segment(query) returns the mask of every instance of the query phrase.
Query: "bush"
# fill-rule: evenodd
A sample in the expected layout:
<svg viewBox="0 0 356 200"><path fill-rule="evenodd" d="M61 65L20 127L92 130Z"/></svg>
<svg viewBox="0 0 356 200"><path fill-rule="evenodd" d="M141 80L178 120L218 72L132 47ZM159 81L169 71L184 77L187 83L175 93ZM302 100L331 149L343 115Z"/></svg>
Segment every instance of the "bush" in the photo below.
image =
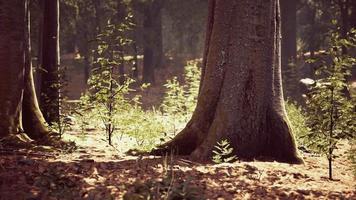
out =
<svg viewBox="0 0 356 200"><path fill-rule="evenodd" d="M342 139L352 139L356 130L353 119L354 113L354 102L347 97L344 90L348 87L346 77L350 74L350 70L353 65L356 64L356 59L344 53L344 49L351 47L356 47L356 31L353 30L348 39L341 39L337 33L333 33L331 38L331 47L326 51L324 56L318 59L321 65L316 71L316 83L313 87L310 93L311 98L308 99L307 103L308 117L307 121L311 131L306 137L309 143L309 146L326 155L329 161L329 179L332 179L332 162L334 158L334 151L337 147L338 142Z"/></svg>

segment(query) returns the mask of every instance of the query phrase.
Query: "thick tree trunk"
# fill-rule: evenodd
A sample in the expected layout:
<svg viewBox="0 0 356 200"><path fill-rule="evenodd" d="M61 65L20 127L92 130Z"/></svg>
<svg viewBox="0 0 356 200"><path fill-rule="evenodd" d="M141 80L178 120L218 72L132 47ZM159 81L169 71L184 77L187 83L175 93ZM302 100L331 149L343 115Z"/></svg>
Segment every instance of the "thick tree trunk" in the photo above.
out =
<svg viewBox="0 0 356 200"><path fill-rule="evenodd" d="M23 129L32 139L42 139L48 134L48 130L46 129L44 119L39 109L34 88L30 51L30 39L29 12L28 1L20 0L8 1L0 0L0 138L23 133ZM21 136L22 140L26 138Z"/></svg>
<svg viewBox="0 0 356 200"><path fill-rule="evenodd" d="M281 0L281 17L282 21L281 25L282 27L282 31L281 62L282 72L283 78L284 92L284 96L294 101L301 102L301 96L298 87L299 76L298 71L296 68L297 48L297 37L296 35L297 31L297 27L296 23L297 19L297 0Z"/></svg>
<svg viewBox="0 0 356 200"><path fill-rule="evenodd" d="M59 121L59 84L59 65L60 61L59 56L59 0L52 0L50 1L45 1L44 6L43 38L42 57L42 62L43 72L42 76L41 97L41 108L45 118L48 123L52 124Z"/></svg>
<svg viewBox="0 0 356 200"><path fill-rule="evenodd" d="M301 159L297 154L295 142L289 125L284 106L281 78L280 45L280 21L278 0L261 1L255 0L233 0L227 1L209 0L209 13L206 47L200 92L197 105L192 118L183 131L178 134L173 140L152 151L153 154L160 154L175 149L178 154L190 154L193 160L205 160L210 158L214 146L222 139L228 139L234 149L234 153L241 158L255 158L264 157L283 162L294 163L302 163Z"/></svg>
<svg viewBox="0 0 356 200"><path fill-rule="evenodd" d="M24 130L27 135L31 138L36 140L38 139L42 139L47 136L49 132L45 124L46 124L45 120L41 112L39 107L35 90L33 74L31 55L31 51L30 28L30 13L29 8L27 3L26 20L27 24L26 33L26 43L27 45L25 51L25 65L24 84L25 82L24 89L23 100L22 121Z"/></svg>
<svg viewBox="0 0 356 200"><path fill-rule="evenodd" d="M24 83L24 66L25 34L25 1L21 0L14 0L10 1L4 0L0 0L0 138L5 137L11 134L23 132L22 127L20 113L21 115Z"/></svg>

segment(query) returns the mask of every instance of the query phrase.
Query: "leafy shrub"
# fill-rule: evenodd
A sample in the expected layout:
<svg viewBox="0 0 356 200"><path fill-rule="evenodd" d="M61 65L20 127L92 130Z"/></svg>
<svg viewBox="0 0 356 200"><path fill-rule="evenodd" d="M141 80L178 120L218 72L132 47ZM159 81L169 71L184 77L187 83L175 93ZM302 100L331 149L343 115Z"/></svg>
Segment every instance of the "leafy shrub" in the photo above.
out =
<svg viewBox="0 0 356 200"><path fill-rule="evenodd" d="M348 40L339 38L341 37L336 33L332 33L331 46L326 52L324 56L318 59L321 65L316 71L316 75L317 79L315 84L310 93L311 97L307 102L308 112L308 119L307 121L311 131L306 137L309 142L309 146L326 155L329 161L329 178L332 179L332 161L334 158L334 151L337 147L338 142L342 139L349 139L354 137L353 135L356 131L353 120L354 112L354 102L351 102L345 94L345 88L347 88L347 83L346 78L350 73L351 66L356 63L356 59L348 55L344 54L344 50L348 47L356 47L356 32L354 29Z"/></svg>
<svg viewBox="0 0 356 200"><path fill-rule="evenodd" d="M179 82L177 76L167 82L164 86L166 87L166 93L163 100L161 107L164 117L165 115L167 125L174 128L172 130L168 130L168 132L172 132L175 136L176 132L183 128L184 126L191 117L196 105L199 89L200 78L201 74L199 66L200 60L194 60L187 62L187 65L185 66L184 81L185 84L183 85Z"/></svg>

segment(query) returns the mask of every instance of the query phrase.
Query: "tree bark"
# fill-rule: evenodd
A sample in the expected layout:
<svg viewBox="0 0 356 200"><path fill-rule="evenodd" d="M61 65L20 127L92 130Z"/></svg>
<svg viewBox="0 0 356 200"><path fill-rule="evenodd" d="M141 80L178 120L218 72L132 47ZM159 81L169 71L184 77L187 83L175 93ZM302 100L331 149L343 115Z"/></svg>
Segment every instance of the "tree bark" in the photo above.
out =
<svg viewBox="0 0 356 200"><path fill-rule="evenodd" d="M21 134L25 131L32 139L42 139L48 134L48 130L46 129L42 115L38 107L37 99L35 94L33 80L30 52L30 41L28 0L16 0L10 1L0 0L0 95L0 138L4 138L8 136Z"/></svg>
<svg viewBox="0 0 356 200"><path fill-rule="evenodd" d="M42 62L43 72L42 76L41 97L41 108L45 118L48 123L52 124L59 121L59 106L60 102L59 97L59 67L60 63L59 52L59 0L52 0L50 1L45 1L44 6L43 38L42 57Z"/></svg>
<svg viewBox="0 0 356 200"><path fill-rule="evenodd" d="M217 142L223 139L228 139L237 157L250 159L262 157L288 163L303 163L302 159L298 156L295 141L285 112L281 79L280 42L280 27L279 4L278 0L261 1L257 0L209 0L209 16L205 54L201 85L197 106L190 121L184 129L172 140L152 151L152 154L160 154L174 150L178 154L190 155L193 160L206 160L211 158L212 151Z"/></svg>
<svg viewBox="0 0 356 200"><path fill-rule="evenodd" d="M0 0L0 138L5 137L11 134L23 132L22 127L20 114L22 109L22 103L24 83L24 71L25 29L25 1L21 0L5 1L7 0Z"/></svg>
<svg viewBox="0 0 356 200"><path fill-rule="evenodd" d="M31 51L31 45L30 32L31 34L29 1L27 0L26 13L26 40L25 59L24 90L22 106L23 106L22 115L22 121L24 130L27 135L32 139L42 139L48 135L49 131L46 126L46 122L40 110L37 99L34 83Z"/></svg>

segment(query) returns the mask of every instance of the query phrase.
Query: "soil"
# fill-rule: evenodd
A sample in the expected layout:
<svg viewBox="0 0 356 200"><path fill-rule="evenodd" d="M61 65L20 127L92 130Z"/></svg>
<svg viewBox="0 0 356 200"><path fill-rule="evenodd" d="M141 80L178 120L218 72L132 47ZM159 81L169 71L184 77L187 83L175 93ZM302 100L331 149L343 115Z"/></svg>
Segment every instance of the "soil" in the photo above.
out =
<svg viewBox="0 0 356 200"><path fill-rule="evenodd" d="M184 182L189 191L199 191L197 194L200 199L299 199L356 199L355 184L355 179L350 168L351 163L346 156L346 152L350 147L347 142L342 142L337 151L338 157L333 164L335 180L328 180L328 165L325 157L313 154L303 154L305 165L293 165L274 162L249 161L239 161L227 164L219 164L207 163L201 164L190 161L185 157L176 157L130 156L120 153L118 149L107 145L105 141L94 132L88 135L87 142L77 143L77 149L67 146L63 151L44 146L28 149L0 149L0 200L33 199L91 199L95 200L112 199L122 199L126 192L126 199L138 199L140 188L145 187L151 182L156 183L162 183L170 174L172 184L168 184L173 188ZM78 137L73 131L72 136Z"/></svg>

